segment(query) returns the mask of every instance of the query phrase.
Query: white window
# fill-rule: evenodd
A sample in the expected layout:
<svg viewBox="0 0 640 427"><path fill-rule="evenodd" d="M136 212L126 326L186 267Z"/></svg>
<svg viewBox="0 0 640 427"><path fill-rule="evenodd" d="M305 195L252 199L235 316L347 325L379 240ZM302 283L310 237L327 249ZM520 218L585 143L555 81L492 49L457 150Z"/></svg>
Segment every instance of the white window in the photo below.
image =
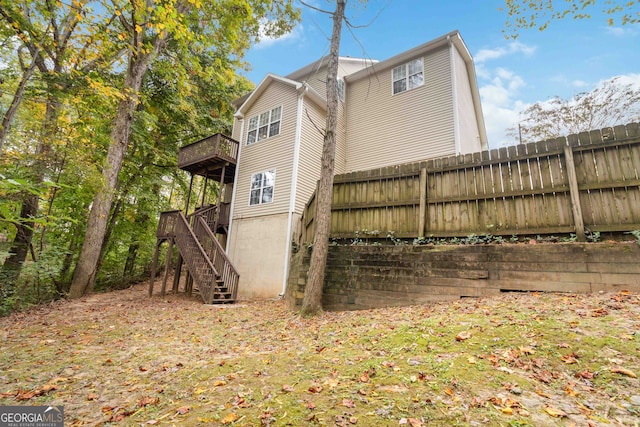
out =
<svg viewBox="0 0 640 427"><path fill-rule="evenodd" d="M275 180L275 169L267 171L253 174L251 180L250 200L249 205L257 205L267 203L271 203L273 199Z"/></svg>
<svg viewBox="0 0 640 427"><path fill-rule="evenodd" d="M422 59L417 59L394 68L392 72L393 90L393 94L400 93L423 85L424 83L423 63Z"/></svg>
<svg viewBox="0 0 640 427"><path fill-rule="evenodd" d="M277 107L259 115L254 116L249 119L247 139L247 145L249 145L262 140L279 134L281 117L281 107Z"/></svg>

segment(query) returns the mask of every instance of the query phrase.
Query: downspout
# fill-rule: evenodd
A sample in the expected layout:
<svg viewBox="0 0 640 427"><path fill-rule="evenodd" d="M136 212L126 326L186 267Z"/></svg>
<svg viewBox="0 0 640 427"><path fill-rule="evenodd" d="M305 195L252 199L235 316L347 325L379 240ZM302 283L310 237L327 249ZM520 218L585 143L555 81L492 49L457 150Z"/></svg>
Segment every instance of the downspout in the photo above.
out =
<svg viewBox="0 0 640 427"><path fill-rule="evenodd" d="M308 88L305 82L299 90L295 133L292 177L290 199L287 228L287 235L285 243L285 250L284 269L282 289L280 296L284 296L286 291L287 285L291 252L291 242L293 230L293 217L295 209L295 205L297 185L299 163L301 139L302 125L302 113L304 105L304 95Z"/></svg>
<svg viewBox="0 0 640 427"><path fill-rule="evenodd" d="M454 130L455 152L458 156L461 152L460 129L458 103L458 94L456 80L455 51L454 51L455 47L451 39L451 36L447 36L450 52L450 59L452 87L453 105Z"/></svg>
<svg viewBox="0 0 640 427"><path fill-rule="evenodd" d="M230 208L229 221L228 238L225 246L225 252L229 253L229 247L231 240L232 224L234 215L234 211L236 199L236 194L238 186L238 175L239 171L240 159L243 143L244 127L244 116L241 114L236 116L241 122L238 151L236 162L236 166L234 176L233 188L231 204Z"/></svg>

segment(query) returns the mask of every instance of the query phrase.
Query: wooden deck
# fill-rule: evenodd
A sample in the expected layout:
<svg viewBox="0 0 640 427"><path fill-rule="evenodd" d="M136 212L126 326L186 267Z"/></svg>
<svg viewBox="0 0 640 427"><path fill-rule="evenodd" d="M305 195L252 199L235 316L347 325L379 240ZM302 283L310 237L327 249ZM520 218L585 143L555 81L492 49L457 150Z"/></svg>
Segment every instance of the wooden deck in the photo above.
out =
<svg viewBox="0 0 640 427"><path fill-rule="evenodd" d="M233 181L237 159L239 146L239 142L225 135L219 133L180 148L178 156L178 168L189 172L196 175L200 175L212 179L218 180L223 170L225 177L224 181L229 182Z"/></svg>

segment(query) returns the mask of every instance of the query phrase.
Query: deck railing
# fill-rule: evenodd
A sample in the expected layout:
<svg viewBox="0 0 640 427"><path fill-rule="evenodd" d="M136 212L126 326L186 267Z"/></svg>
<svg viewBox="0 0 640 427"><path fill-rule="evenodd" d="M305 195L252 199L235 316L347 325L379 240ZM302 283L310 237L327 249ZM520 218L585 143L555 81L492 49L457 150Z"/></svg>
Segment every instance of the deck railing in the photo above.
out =
<svg viewBox="0 0 640 427"><path fill-rule="evenodd" d="M234 301L237 296L239 274L220 243L216 238L211 228L209 221L215 221L215 206L199 209L187 218L180 210L161 212L157 234L158 238L165 239L174 238L188 267L199 286L202 297L205 303L212 303L219 299L223 301Z"/></svg>
<svg viewBox="0 0 640 427"><path fill-rule="evenodd" d="M237 287L239 279L239 274L226 253L224 249L215 236L202 216L199 216L195 218L194 232L218 275L218 281L222 282L227 289L226 292L230 293L230 299L235 300L237 293Z"/></svg>
<svg viewBox="0 0 640 427"><path fill-rule="evenodd" d="M160 214L159 222L157 230L156 235L158 239L165 239L169 238L174 237L175 233L176 222L178 218L179 209L172 211L167 211Z"/></svg>
<svg viewBox="0 0 640 427"><path fill-rule="evenodd" d="M206 251L194 232L189 226L187 219L182 212L178 211L176 217L175 238L184 260L193 276L198 284L203 301L209 304L213 302L215 290L217 272Z"/></svg>
<svg viewBox="0 0 640 427"><path fill-rule="evenodd" d="M198 162L216 157L235 164L237 161L239 142L222 134L218 133L196 142L180 148L178 156L178 167L183 168Z"/></svg>

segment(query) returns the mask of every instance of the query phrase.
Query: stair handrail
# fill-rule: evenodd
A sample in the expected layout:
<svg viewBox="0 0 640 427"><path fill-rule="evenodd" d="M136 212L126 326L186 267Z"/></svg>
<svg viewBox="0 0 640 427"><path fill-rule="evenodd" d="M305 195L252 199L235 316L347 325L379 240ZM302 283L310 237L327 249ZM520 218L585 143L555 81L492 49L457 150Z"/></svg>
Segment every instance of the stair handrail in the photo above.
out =
<svg viewBox="0 0 640 427"><path fill-rule="evenodd" d="M200 251L204 256L205 260L216 276L219 274L209 257L209 254L205 250L201 244L199 240L191 228L183 212L179 211L178 214L179 217L182 221L189 233L193 238L196 244Z"/></svg>
<svg viewBox="0 0 640 427"><path fill-rule="evenodd" d="M197 208L194 212L188 215L187 218L190 218L194 216L203 215L207 213L212 210L215 210L217 207L217 205L212 205L208 206L205 206Z"/></svg>
<svg viewBox="0 0 640 427"><path fill-rule="evenodd" d="M205 227L203 227L204 231L208 234L208 236L213 242L216 247L217 252L221 254L223 259L233 268L233 270L237 272L237 270L227 255L224 249L220 243L215 237L214 233L208 226L204 218L200 217L198 218Z"/></svg>
<svg viewBox="0 0 640 427"><path fill-rule="evenodd" d="M218 254L221 260L219 263L222 268L222 278L227 286L232 289L233 299L235 299L237 290L237 284L239 277L239 273L226 253L220 242L216 239L214 234L202 216L198 216L197 220L209 239L213 242L215 253L213 254L207 254L208 258L213 260L214 267L218 262ZM233 277L226 277L228 273L232 274ZM216 273L218 273L218 269L215 269Z"/></svg>

